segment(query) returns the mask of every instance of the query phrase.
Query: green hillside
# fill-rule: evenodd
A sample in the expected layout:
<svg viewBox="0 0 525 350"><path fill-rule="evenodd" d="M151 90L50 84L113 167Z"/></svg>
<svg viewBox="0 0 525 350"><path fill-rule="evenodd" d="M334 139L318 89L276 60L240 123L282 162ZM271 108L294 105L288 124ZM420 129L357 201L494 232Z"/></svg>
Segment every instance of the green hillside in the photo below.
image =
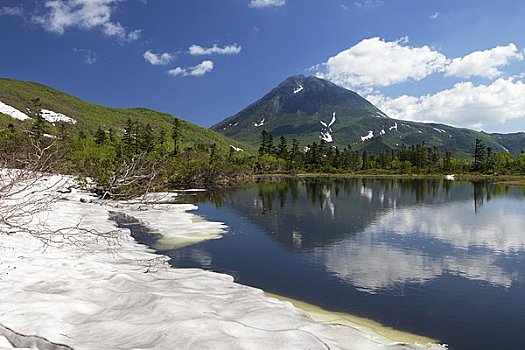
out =
<svg viewBox="0 0 525 350"><path fill-rule="evenodd" d="M25 113L27 108L31 108L33 99L39 98L43 109L48 109L75 119L77 123L71 128L88 132L96 131L99 127L105 130L113 129L118 135L122 133L128 119L139 122L144 125L149 124L156 130L164 129L169 136L174 118L172 115L142 108L134 108L124 109L107 107L93 104L38 83L20 81L11 79L0 79L0 101ZM227 150L231 144L244 150L245 146L240 143L227 138L212 131L180 119L180 146L184 147L199 144L207 145L216 144L220 149ZM5 125L9 123L20 125L31 123L31 121L20 121L0 113L0 123Z"/></svg>

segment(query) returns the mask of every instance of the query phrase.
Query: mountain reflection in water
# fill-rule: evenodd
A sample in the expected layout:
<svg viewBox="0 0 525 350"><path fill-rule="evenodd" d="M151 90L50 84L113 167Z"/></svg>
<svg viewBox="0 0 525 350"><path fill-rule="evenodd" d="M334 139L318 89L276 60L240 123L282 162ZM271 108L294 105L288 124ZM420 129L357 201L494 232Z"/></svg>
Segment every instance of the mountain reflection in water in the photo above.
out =
<svg viewBox="0 0 525 350"><path fill-rule="evenodd" d="M206 193L192 197L200 208L197 213L211 220L223 221L231 228L223 239L164 253L172 256L174 266L200 267L231 274L240 282L337 311L353 313L373 319L394 327L443 340L451 344L451 349L506 349L525 348L525 338L520 325L525 317L525 293L523 279L525 272L525 198L523 189L495 185L488 182L464 182L441 180L325 179L313 178L299 181L288 179L270 179L246 188L227 191Z"/></svg>

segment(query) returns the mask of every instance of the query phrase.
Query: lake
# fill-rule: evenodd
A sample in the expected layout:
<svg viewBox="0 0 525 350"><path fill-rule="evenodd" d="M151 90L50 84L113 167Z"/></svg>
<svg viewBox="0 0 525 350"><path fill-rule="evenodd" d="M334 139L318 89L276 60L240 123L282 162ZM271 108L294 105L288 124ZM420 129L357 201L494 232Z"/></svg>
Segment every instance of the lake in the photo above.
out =
<svg viewBox="0 0 525 350"><path fill-rule="evenodd" d="M174 267L198 267L232 275L237 282L259 288L272 293L307 302L329 310L343 312L368 318L397 329L433 338L449 344L450 349L525 349L525 197L523 189L496 185L486 182L462 182L442 180L318 179L275 179L240 189L196 195L190 198L199 206L197 214L207 219L226 223L229 229L222 239L204 242L179 249L159 252L170 256Z"/></svg>

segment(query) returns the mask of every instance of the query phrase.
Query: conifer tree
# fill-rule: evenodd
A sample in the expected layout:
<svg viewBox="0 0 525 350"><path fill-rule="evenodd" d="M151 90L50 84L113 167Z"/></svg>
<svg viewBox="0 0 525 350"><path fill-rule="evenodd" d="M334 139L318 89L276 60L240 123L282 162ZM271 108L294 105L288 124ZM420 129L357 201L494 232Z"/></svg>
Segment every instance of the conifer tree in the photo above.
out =
<svg viewBox="0 0 525 350"><path fill-rule="evenodd" d="M180 137L180 122L178 118L174 118L172 130L172 136L171 134L174 143L173 156L177 156L178 152L178 144Z"/></svg>
<svg viewBox="0 0 525 350"><path fill-rule="evenodd" d="M129 155L134 154L136 154L138 151L136 127L136 122L135 122L128 118L124 130L124 134L122 138L123 143L125 152Z"/></svg>
<svg viewBox="0 0 525 350"><path fill-rule="evenodd" d="M474 159L473 170L477 172L479 172L483 171L486 159L486 148L481 139L476 138L475 143Z"/></svg>
<svg viewBox="0 0 525 350"><path fill-rule="evenodd" d="M32 104L31 115L33 119L33 123L31 129L31 135L33 139L40 142L45 132L46 124L45 126L45 121L42 115L40 98L36 98L31 100Z"/></svg>
<svg viewBox="0 0 525 350"><path fill-rule="evenodd" d="M154 145L154 133L153 129L149 123L143 128L141 128L142 132L138 135L138 141L140 150L145 152L148 153L153 149Z"/></svg>
<svg viewBox="0 0 525 350"><path fill-rule="evenodd" d="M103 145L106 141L106 133L100 126L95 133L94 138L94 140L95 144L99 145Z"/></svg>
<svg viewBox="0 0 525 350"><path fill-rule="evenodd" d="M277 155L282 159L287 159L288 157L288 150L287 141L285 137L281 135L279 144L277 148Z"/></svg>

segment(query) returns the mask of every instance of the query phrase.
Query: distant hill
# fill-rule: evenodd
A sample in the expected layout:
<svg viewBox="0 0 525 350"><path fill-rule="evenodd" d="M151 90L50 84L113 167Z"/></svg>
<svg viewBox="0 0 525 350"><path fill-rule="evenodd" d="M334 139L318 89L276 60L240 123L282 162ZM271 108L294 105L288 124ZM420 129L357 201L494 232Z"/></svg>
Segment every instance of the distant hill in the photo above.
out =
<svg viewBox="0 0 525 350"><path fill-rule="evenodd" d="M142 108L131 108L123 109L100 106L82 100L41 84L10 79L0 79L0 126L12 123L16 125L22 125L32 122L28 120L20 120L12 117L27 115L33 104L31 100L39 97L42 110L46 112L44 116L47 120L56 122L64 121L74 129L80 130L93 131L100 127L107 130L111 128L118 133L122 132L128 119L139 121L144 124L148 124L157 129L165 129L169 138L174 117L169 114ZM233 145L239 148L245 148L243 144L229 139L215 132L180 119L180 146L199 144L216 144L219 148L226 149Z"/></svg>
<svg viewBox="0 0 525 350"><path fill-rule="evenodd" d="M333 145L343 147L350 145L356 149L366 149L372 152L378 152L388 149L399 149L403 144L410 145L424 142L429 147L437 146L442 151L450 151L457 156L467 156L473 153L476 138L482 139L485 145L496 151L507 151L515 155L525 150L525 133L505 134L492 134L435 123L421 123L398 120L391 118L358 94L323 79L298 75L288 78L260 99L238 113L213 126L211 129L233 139L257 147L260 141L260 134L263 129L269 132L276 138L283 136L289 139L295 138L304 145L323 140Z"/></svg>

